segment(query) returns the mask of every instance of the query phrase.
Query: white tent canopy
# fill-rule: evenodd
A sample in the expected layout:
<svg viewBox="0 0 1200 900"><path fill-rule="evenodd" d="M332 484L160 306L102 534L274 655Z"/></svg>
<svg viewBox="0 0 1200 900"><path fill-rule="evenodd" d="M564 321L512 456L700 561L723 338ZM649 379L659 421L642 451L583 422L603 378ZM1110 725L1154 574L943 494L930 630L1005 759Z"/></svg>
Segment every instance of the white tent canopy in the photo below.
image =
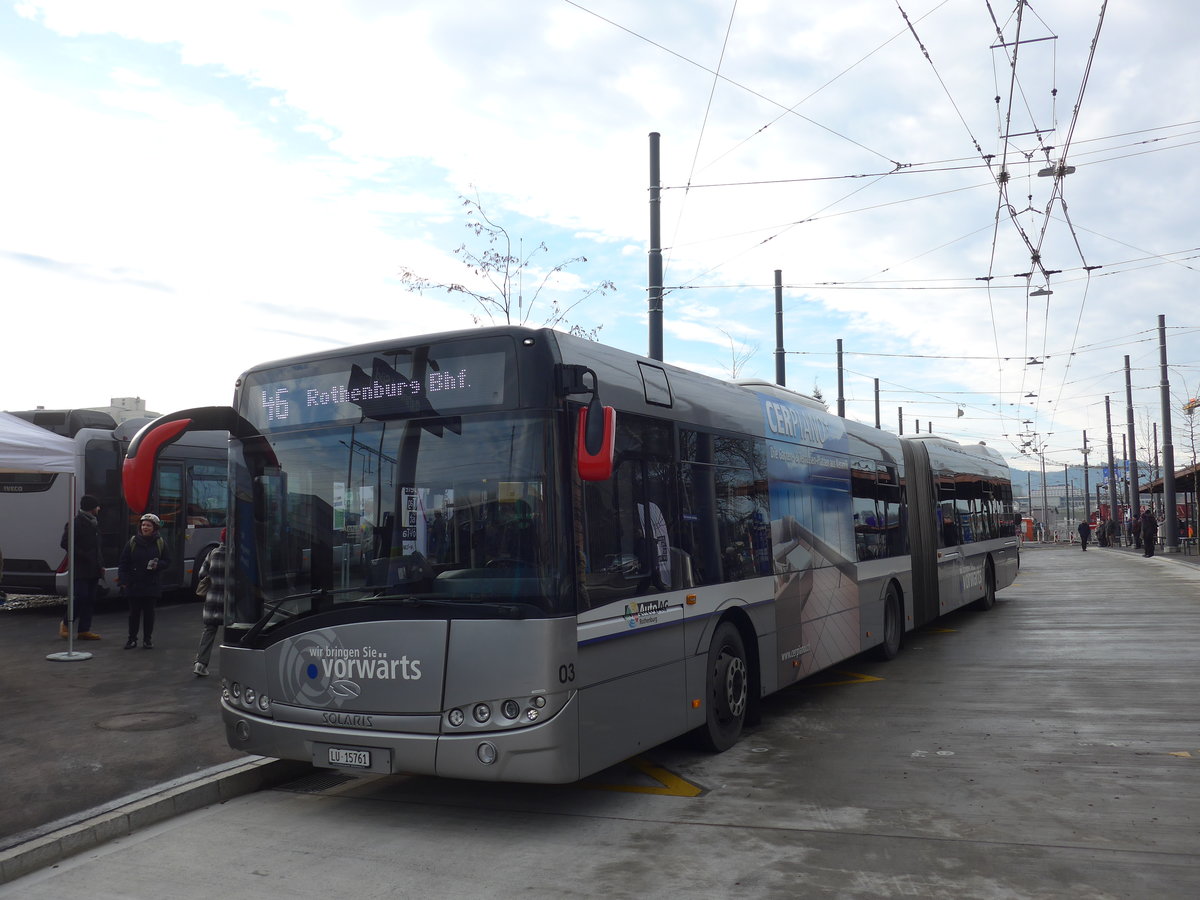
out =
<svg viewBox="0 0 1200 900"><path fill-rule="evenodd" d="M74 443L69 439L62 437L8 413L0 412L0 472L72 473L74 469Z"/></svg>
<svg viewBox="0 0 1200 900"><path fill-rule="evenodd" d="M73 441L4 412L0 412L0 472L63 473L70 478L70 508L64 511L69 524L68 560L71 574L69 578L67 623L70 639L67 652L48 654L47 659L63 661L86 660L93 654L74 651L74 586L73 582L74 514L77 487L74 477L75 446Z"/></svg>

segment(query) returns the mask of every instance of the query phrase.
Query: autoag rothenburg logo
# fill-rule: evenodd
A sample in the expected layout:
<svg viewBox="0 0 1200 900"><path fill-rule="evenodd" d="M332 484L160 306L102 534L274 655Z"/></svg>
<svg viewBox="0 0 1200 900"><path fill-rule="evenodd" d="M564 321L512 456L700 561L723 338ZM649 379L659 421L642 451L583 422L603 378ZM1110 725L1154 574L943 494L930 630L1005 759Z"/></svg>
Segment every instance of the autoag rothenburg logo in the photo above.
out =
<svg viewBox="0 0 1200 900"><path fill-rule="evenodd" d="M316 707L339 707L360 697L371 682L419 681L422 676L422 661L369 645L345 647L334 632L326 630L309 633L292 641L280 658L280 677L285 691L294 703Z"/></svg>

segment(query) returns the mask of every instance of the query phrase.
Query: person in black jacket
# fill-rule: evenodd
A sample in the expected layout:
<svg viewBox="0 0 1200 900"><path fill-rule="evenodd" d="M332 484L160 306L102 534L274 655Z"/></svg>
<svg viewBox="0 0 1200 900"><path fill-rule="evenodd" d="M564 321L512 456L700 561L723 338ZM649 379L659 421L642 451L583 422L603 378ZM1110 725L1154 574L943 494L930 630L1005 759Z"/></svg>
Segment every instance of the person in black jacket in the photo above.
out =
<svg viewBox="0 0 1200 900"><path fill-rule="evenodd" d="M118 583L127 599L129 607L128 636L124 649L136 648L140 621L142 625L143 648L152 649L152 635L155 618L155 605L162 593L161 573L170 563L169 549L159 533L162 522L155 514L146 513L139 522L139 530L122 549L118 565Z"/></svg>
<svg viewBox="0 0 1200 900"><path fill-rule="evenodd" d="M1091 535L1091 530L1088 522L1086 521L1081 521L1077 528L1081 544L1081 549L1086 552L1087 549L1087 545Z"/></svg>
<svg viewBox="0 0 1200 900"><path fill-rule="evenodd" d="M1153 511L1148 508L1143 511L1140 522L1140 533L1145 557L1149 558L1154 555L1155 545L1158 528L1158 521Z"/></svg>
<svg viewBox="0 0 1200 900"><path fill-rule="evenodd" d="M74 612L77 629L76 637L80 640L98 640L102 637L92 631L92 622L99 581L104 574L100 532L97 517L100 507L99 501L93 495L85 494L80 501L80 509L74 520L75 529L73 563L74 601ZM66 551L69 542L68 525L64 529L60 545ZM68 638L68 624L65 620L60 623L60 638Z"/></svg>

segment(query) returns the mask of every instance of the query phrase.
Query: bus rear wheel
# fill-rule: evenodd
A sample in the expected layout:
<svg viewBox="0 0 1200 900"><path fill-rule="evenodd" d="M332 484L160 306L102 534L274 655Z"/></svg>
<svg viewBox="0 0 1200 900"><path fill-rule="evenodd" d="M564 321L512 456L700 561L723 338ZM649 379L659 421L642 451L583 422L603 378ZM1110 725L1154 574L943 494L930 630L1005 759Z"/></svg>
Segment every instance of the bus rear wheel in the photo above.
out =
<svg viewBox="0 0 1200 900"><path fill-rule="evenodd" d="M714 752L724 752L740 740L749 702L750 682L745 648L741 633L731 622L724 622L716 629L708 652L706 698L706 721L699 734L703 746Z"/></svg>
<svg viewBox="0 0 1200 900"><path fill-rule="evenodd" d="M996 599L996 579L993 564L990 559L985 563L984 572L984 579L985 587L983 596L975 601L974 608L980 611L986 611L991 609L995 605Z"/></svg>
<svg viewBox="0 0 1200 900"><path fill-rule="evenodd" d="M903 622L900 597L895 584L889 584L884 599L884 610L883 641L876 649L876 654L879 659L886 661L894 659L899 653L903 635Z"/></svg>

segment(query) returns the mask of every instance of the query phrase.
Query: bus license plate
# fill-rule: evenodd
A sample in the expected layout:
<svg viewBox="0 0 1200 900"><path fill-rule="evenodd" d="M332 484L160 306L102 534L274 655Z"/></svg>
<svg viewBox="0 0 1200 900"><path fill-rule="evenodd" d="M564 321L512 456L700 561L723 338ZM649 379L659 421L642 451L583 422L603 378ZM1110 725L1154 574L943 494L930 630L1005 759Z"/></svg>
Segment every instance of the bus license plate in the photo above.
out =
<svg viewBox="0 0 1200 900"><path fill-rule="evenodd" d="M328 761L330 765L349 768L371 768L371 751L332 747L328 751Z"/></svg>

